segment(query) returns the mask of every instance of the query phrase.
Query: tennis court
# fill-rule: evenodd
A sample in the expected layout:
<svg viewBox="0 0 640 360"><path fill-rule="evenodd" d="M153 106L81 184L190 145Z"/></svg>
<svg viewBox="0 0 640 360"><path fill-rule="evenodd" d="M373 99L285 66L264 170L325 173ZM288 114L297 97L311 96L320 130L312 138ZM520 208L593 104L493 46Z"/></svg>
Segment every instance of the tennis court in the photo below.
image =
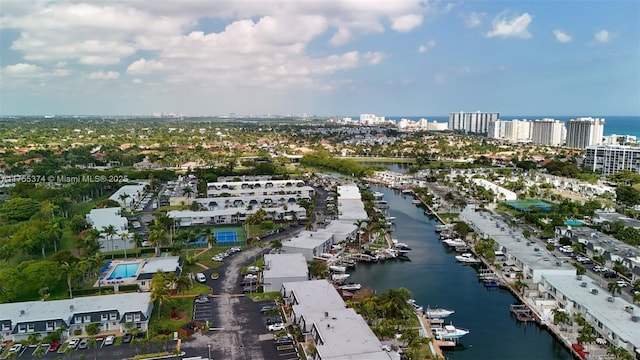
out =
<svg viewBox="0 0 640 360"><path fill-rule="evenodd" d="M218 231L216 232L215 233L216 241L218 244L225 243L234 243L238 241L238 239L236 231Z"/></svg>
<svg viewBox="0 0 640 360"><path fill-rule="evenodd" d="M527 199L523 200L504 201L504 204L520 212L530 212L535 208L539 209L540 211L547 212L551 211L552 207L557 204L552 202L541 199Z"/></svg>

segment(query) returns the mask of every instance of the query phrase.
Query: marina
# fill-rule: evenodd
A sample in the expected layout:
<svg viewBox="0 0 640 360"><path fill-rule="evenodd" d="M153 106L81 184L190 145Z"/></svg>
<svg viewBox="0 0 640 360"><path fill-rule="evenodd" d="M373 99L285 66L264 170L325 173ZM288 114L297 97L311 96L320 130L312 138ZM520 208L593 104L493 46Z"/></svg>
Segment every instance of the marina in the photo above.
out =
<svg viewBox="0 0 640 360"><path fill-rule="evenodd" d="M388 214L396 218L397 228L393 230L392 236L410 247L412 262L389 261L363 262L346 271L352 276L348 279L365 287L373 287L378 293L392 288L405 287L413 292L416 304L426 309L440 307L426 304L442 304L448 309L456 309L446 319L449 324L461 324L468 332L456 343L450 339L435 340L434 342L447 359L516 358L526 360L549 359L568 360L572 357L562 344L532 322L522 322L509 315L510 307L516 300L511 293L498 285L493 288L485 287L482 276L491 281L490 271L482 270L478 273L474 267L462 266L455 259L454 248L443 246L438 234L451 229L426 216L420 207L413 206L411 199L403 192L372 185L373 190L383 193L389 207ZM503 345L499 347L491 346L498 337ZM429 322L427 316L422 316L421 322Z"/></svg>

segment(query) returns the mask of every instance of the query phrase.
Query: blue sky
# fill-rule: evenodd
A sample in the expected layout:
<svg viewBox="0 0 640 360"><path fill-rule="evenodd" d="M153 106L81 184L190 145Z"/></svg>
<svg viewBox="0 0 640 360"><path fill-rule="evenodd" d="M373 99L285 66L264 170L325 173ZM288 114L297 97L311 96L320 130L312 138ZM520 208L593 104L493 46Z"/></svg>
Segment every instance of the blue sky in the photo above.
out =
<svg viewBox="0 0 640 360"><path fill-rule="evenodd" d="M301 1L149 1L133 0L85 2L2 0L0 4L0 114L148 114L159 112L189 115L240 114L313 114L326 116L371 113L383 115L445 115L452 111L495 111L505 114L548 114L586 116L593 114L640 115L640 2L634 0L606 1L480 1L463 2L391 0Z"/></svg>

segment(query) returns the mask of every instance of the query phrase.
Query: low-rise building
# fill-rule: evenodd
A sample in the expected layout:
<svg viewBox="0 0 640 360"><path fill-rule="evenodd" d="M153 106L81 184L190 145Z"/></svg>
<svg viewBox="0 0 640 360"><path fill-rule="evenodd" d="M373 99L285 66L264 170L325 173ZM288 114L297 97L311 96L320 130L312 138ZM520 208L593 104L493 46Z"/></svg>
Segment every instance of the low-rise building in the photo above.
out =
<svg viewBox="0 0 640 360"><path fill-rule="evenodd" d="M309 276L307 262L304 256L298 253L292 254L264 254L264 269L262 279L264 292L280 291L284 282L295 282L308 280Z"/></svg>
<svg viewBox="0 0 640 360"><path fill-rule="evenodd" d="M151 291L151 282L154 275L159 271L166 273L174 273L177 277L181 275L182 271L182 259L178 256L170 256L166 257L155 257L147 259L142 265L142 268L136 278L139 288L143 291Z"/></svg>
<svg viewBox="0 0 640 360"><path fill-rule="evenodd" d="M282 246L281 250L286 253L299 253L303 255L306 260L311 260L315 257L319 257L324 253L328 253L334 243L334 234L323 229L317 231L303 231L294 237L284 241L282 241Z"/></svg>
<svg viewBox="0 0 640 360"><path fill-rule="evenodd" d="M83 297L61 300L20 302L0 304L0 334L4 340L13 341L20 341L28 339L33 334L43 337L61 328L63 338L78 334L85 335L87 325L97 323L101 331L113 331L126 332L125 323L132 323L133 327L142 331L147 331L149 321L153 308L149 293L126 293L98 296Z"/></svg>
<svg viewBox="0 0 640 360"><path fill-rule="evenodd" d="M121 208L117 207L107 208L93 209L86 215L86 219L92 228L101 232L101 236L99 239L101 246L101 251L112 251L126 249L131 249L135 247L135 243L132 241L132 237L128 230L128 222L127 218L121 216ZM116 233L111 235L105 233L105 230L110 228L112 226Z"/></svg>
<svg viewBox="0 0 640 360"><path fill-rule="evenodd" d="M121 207L132 207L141 200L144 195L146 185L139 184L137 185L125 185L121 187L113 194L108 198L119 203Z"/></svg>
<svg viewBox="0 0 640 360"><path fill-rule="evenodd" d="M304 180L248 180L246 181L212 182L207 183L207 196L211 197L226 196L243 196L269 195L298 194L305 196L312 197L315 191L312 187L306 186Z"/></svg>
<svg viewBox="0 0 640 360"><path fill-rule="evenodd" d="M294 216L300 219L306 217L306 209L298 205L290 204L285 207L281 206L245 208L239 207L220 208L215 210L196 211L186 210L174 210L167 213L168 217L178 220L181 227L222 224L233 224L243 222L247 216L256 212L262 208L267 214L267 219L278 220L284 220L288 216Z"/></svg>

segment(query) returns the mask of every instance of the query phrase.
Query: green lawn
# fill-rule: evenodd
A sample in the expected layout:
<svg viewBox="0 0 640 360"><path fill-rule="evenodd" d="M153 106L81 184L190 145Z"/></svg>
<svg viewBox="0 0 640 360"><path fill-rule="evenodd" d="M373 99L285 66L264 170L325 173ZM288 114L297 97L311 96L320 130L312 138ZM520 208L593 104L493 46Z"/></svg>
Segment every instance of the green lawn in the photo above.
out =
<svg viewBox="0 0 640 360"><path fill-rule="evenodd" d="M280 300L281 296L280 292L276 291L275 292L259 293L244 294L246 295L244 296L252 299L257 302L259 301L272 300Z"/></svg>
<svg viewBox="0 0 640 360"><path fill-rule="evenodd" d="M161 310L160 319L158 319L158 313L157 302L155 305L150 321L150 328L160 331L169 331L173 332L178 330L178 328L192 320L193 312L193 298L171 298L161 306ZM170 319L169 314L174 307L176 312L185 316L180 320ZM150 334L150 336L155 336L155 334Z"/></svg>

